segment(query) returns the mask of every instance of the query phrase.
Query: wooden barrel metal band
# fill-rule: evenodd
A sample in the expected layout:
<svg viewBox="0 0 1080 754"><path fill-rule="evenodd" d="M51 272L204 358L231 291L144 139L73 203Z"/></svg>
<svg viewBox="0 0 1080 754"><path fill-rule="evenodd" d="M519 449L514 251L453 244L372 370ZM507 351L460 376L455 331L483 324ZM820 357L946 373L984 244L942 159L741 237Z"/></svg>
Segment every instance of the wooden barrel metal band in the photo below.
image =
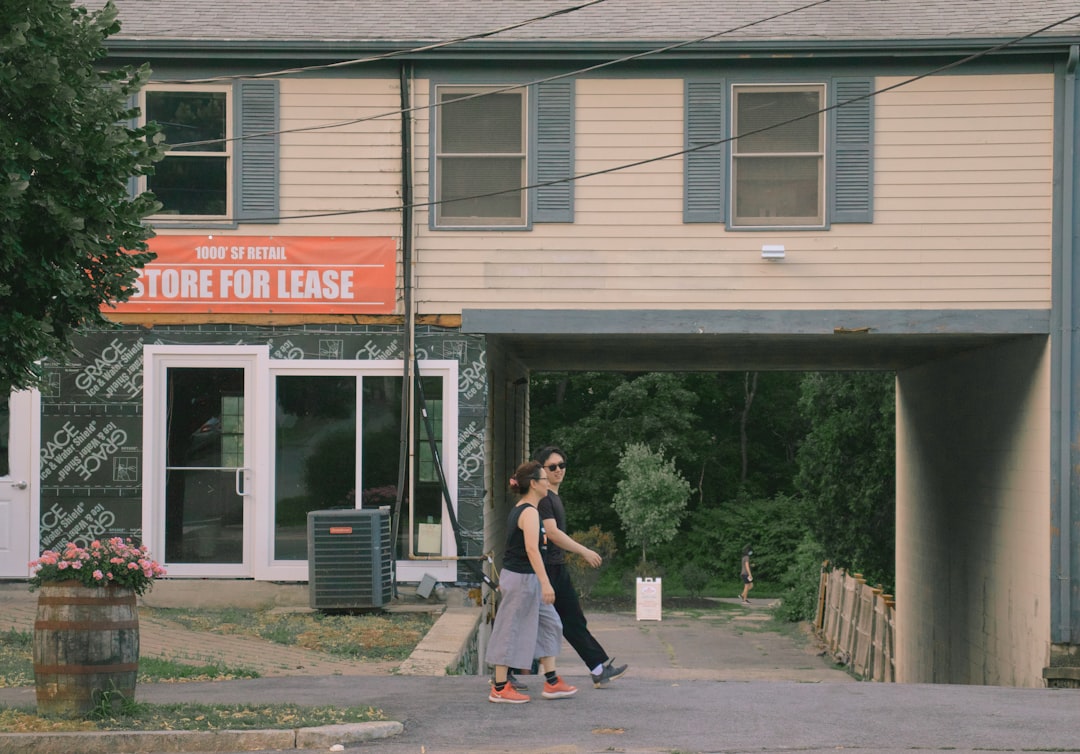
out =
<svg viewBox="0 0 1080 754"><path fill-rule="evenodd" d="M116 604L120 605L135 602L134 596L118 598L106 595L101 598L85 597L53 597L42 595L38 597L38 604L49 605L103 605Z"/></svg>

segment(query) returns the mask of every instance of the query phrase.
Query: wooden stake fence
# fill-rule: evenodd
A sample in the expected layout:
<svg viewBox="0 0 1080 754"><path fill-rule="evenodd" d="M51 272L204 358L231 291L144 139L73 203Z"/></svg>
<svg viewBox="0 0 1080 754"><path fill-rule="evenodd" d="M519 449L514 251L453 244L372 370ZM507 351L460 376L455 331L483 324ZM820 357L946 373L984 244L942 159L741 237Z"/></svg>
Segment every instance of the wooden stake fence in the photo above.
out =
<svg viewBox="0 0 1080 754"><path fill-rule="evenodd" d="M820 581L817 612L814 625L816 632L839 663L847 666L862 679L886 682L895 682L894 634L895 630L895 603L891 595L883 594L881 589L868 586L860 574L849 575L842 569L828 570L823 566Z"/></svg>

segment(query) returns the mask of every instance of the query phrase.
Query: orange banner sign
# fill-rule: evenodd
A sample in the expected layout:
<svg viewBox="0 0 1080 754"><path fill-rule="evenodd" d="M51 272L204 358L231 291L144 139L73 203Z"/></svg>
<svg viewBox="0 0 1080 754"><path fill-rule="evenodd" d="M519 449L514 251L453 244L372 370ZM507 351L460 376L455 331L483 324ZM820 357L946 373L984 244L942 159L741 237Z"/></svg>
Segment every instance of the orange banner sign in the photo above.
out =
<svg viewBox="0 0 1080 754"><path fill-rule="evenodd" d="M396 245L393 237L155 236L147 244L158 257L140 271L135 294L126 302L103 308L107 311L177 313L393 313L395 309Z"/></svg>

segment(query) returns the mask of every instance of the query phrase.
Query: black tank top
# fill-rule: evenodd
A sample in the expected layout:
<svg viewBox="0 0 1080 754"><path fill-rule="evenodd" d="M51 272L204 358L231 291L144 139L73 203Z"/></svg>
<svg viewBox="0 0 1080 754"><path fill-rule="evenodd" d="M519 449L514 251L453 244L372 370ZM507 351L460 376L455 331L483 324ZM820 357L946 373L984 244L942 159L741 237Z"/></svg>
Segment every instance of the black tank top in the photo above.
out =
<svg viewBox="0 0 1080 754"><path fill-rule="evenodd" d="M526 551L523 531L518 525L520 517L530 507L526 502L516 506L511 510L507 520L507 530L506 547L503 558L503 569L524 574L535 573ZM543 554L546 547L546 533L541 521L539 529L538 543Z"/></svg>

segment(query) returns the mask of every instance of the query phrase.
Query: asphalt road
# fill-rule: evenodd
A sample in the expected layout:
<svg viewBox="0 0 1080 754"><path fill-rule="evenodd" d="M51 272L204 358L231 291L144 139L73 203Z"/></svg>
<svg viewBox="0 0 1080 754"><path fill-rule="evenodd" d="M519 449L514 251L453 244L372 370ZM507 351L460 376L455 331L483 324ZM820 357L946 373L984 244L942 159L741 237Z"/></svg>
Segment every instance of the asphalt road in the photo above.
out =
<svg viewBox="0 0 1080 754"><path fill-rule="evenodd" d="M665 614L663 621L637 621L631 613L590 615L590 626L611 655L631 665L628 674L601 691L593 688L576 656L566 647L560 659L562 675L581 690L572 699L544 700L538 695L539 680L529 677L533 701L519 706L488 703L486 678L471 676L404 676L387 673L360 675L305 673L291 676L205 683L140 684L136 694L140 702L283 703L377 706L405 728L397 737L348 746L347 751L386 754L594 754L620 752L627 754L751 752L854 753L1080 751L1080 690L859 683L818 655L816 646L767 629L768 611L755 607L716 619L696 614ZM33 689L0 689L1 702L33 704Z"/></svg>

